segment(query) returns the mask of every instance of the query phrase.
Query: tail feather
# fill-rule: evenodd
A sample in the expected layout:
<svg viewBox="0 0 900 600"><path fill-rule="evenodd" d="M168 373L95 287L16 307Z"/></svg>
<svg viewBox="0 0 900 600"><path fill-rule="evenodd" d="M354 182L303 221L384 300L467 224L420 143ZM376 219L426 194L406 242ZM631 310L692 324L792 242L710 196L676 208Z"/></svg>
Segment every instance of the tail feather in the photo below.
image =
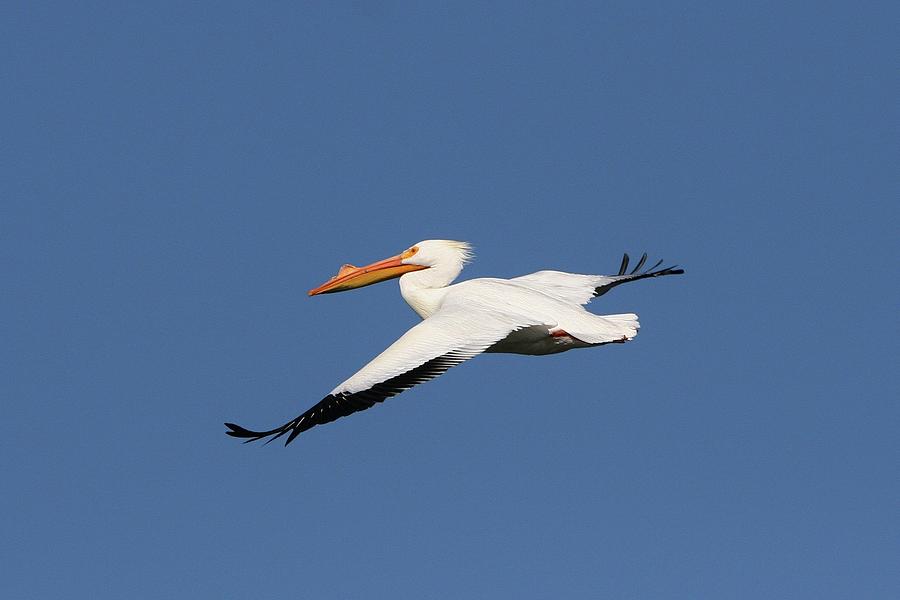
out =
<svg viewBox="0 0 900 600"><path fill-rule="evenodd" d="M571 336L583 342L590 344L602 344L627 341L633 339L637 334L640 327L637 314L631 313L608 315L596 315L585 311L576 322L561 324L563 329Z"/></svg>

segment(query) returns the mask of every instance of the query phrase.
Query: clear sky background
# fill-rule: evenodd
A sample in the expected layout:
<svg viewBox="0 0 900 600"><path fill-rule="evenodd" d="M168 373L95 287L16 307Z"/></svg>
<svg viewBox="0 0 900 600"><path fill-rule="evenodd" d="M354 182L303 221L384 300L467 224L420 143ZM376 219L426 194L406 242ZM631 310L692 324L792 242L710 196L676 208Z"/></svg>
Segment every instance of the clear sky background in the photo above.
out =
<svg viewBox="0 0 900 600"><path fill-rule="evenodd" d="M898 406L898 17L896 3L573 2L542 7L372 3L107 3L5 3L0 10L0 169L2 516L0 597L9 598L897 598L900 594L900 410ZM344 263L381 259L427 237L469 240L478 254L463 277L513 276L548 268L588 273L614 273L624 250L684 265L687 275L622 286L592 305L594 312L638 311L644 328L633 343L547 357L485 356L373 409L301 435L290 447L243 445L224 435L223 421L268 428L298 415L418 321L392 282L335 296L305 296Z"/></svg>

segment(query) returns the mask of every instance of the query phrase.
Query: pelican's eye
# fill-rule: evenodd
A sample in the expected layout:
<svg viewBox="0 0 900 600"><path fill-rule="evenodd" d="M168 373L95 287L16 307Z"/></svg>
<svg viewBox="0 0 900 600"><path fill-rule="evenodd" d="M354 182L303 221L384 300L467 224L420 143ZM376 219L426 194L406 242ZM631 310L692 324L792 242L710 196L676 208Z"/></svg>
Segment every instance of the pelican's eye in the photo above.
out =
<svg viewBox="0 0 900 600"><path fill-rule="evenodd" d="M413 246L402 253L401 256L402 259L406 259L411 257L416 254L419 250L418 246Z"/></svg>

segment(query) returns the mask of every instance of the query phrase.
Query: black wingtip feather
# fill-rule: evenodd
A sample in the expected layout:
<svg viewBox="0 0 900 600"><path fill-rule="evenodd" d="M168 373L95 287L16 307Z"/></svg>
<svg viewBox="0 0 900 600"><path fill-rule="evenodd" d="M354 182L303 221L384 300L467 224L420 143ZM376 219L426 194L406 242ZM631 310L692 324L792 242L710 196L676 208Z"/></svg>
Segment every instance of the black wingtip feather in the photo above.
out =
<svg viewBox="0 0 900 600"><path fill-rule="evenodd" d="M244 443L254 442L274 434L278 434L277 437L284 433L281 428L267 431L253 431L233 423L225 423L225 426L230 429L224 433L230 436L242 439L244 439Z"/></svg>
<svg viewBox="0 0 900 600"><path fill-rule="evenodd" d="M285 447L291 443L301 432L300 428L297 428L293 429L288 437L285 441Z"/></svg>
<svg viewBox="0 0 900 600"><path fill-rule="evenodd" d="M628 266L629 262L629 255L626 253L624 253L620 267L618 273L619 276L624 275Z"/></svg>
<svg viewBox="0 0 900 600"><path fill-rule="evenodd" d="M225 426L229 428L230 431L226 431L227 435L240 438L256 437L262 434L258 432L251 431L241 426L231 423L225 422Z"/></svg>
<svg viewBox="0 0 900 600"><path fill-rule="evenodd" d="M674 275L683 274L684 270L676 265L657 270L663 262L661 258L654 265L641 271L647 260L648 254L644 252L638 262L629 274L627 270L630 260L629 255L625 252L618 274L610 282L595 289L594 297L598 297L604 294L613 288L627 282L667 275Z"/></svg>
<svg viewBox="0 0 900 600"><path fill-rule="evenodd" d="M632 271L631 272L632 275L638 272L645 263L647 259L648 256L646 252L644 252L641 257L639 261Z"/></svg>

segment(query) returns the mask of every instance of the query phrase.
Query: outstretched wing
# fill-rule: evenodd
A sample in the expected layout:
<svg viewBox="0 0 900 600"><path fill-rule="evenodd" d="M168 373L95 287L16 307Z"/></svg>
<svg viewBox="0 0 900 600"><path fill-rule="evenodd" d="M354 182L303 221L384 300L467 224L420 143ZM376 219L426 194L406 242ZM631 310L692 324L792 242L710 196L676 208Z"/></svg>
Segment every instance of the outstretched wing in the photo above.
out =
<svg viewBox="0 0 900 600"><path fill-rule="evenodd" d="M272 436L270 441L289 433L285 446L301 433L311 428L371 407L414 386L437 377L453 367L477 355L515 330L537 324L494 311L480 303L469 303L448 297L443 306L435 313L409 330L388 348L310 409L282 426L266 431L253 431L231 423L226 423L228 435L253 441Z"/></svg>
<svg viewBox="0 0 900 600"><path fill-rule="evenodd" d="M659 261L651 268L641 271L648 255L644 253L631 273L626 272L631 258L625 253L617 275L594 275L576 274L549 270L541 271L510 280L574 304L584 305L618 285L639 279L674 274L681 274L685 271L675 266L657 269L663 261Z"/></svg>

